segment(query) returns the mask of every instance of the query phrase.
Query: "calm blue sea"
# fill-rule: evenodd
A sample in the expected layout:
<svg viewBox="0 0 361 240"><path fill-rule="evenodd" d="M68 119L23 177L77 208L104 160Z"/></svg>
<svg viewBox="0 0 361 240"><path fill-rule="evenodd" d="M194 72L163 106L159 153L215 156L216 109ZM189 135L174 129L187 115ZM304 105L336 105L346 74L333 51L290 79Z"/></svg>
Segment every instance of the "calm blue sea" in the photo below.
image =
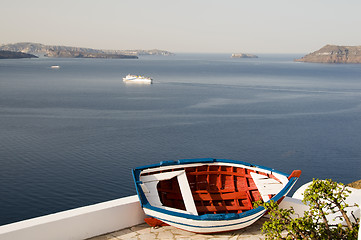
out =
<svg viewBox="0 0 361 240"><path fill-rule="evenodd" d="M240 160L270 167L289 173L296 168L304 171L295 188L315 178L328 178L345 183L361 179L361 65L347 64L342 65L297 63L292 60L303 55L262 55L257 59L232 59L229 54L180 54L166 57L142 57L137 60L85 59L48 59L0 60L0 225L135 194L130 168L166 160L212 157ZM129 73L146 75L154 78L154 85L125 85L121 78ZM61 69L51 69L51 65L59 65Z"/></svg>

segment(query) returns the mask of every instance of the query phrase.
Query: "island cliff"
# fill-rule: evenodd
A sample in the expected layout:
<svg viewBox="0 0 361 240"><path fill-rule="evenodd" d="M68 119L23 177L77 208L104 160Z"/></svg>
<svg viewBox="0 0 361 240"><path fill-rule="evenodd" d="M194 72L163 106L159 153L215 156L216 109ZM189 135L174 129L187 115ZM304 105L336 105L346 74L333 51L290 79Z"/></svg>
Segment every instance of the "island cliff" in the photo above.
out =
<svg viewBox="0 0 361 240"><path fill-rule="evenodd" d="M88 48L84 48L64 46L47 45L36 43L25 42L21 43L0 45L0 50L10 51L14 51L32 54L40 56L50 57L71 58L138 58L138 55L173 55L173 53L167 51L155 49L151 50L103 50Z"/></svg>
<svg viewBox="0 0 361 240"><path fill-rule="evenodd" d="M0 50L0 59L12 59L29 58L38 58L38 57L34 55L21 52L5 51Z"/></svg>
<svg viewBox="0 0 361 240"><path fill-rule="evenodd" d="M258 56L251 54L239 53L235 53L230 56L233 58L258 58Z"/></svg>
<svg viewBox="0 0 361 240"><path fill-rule="evenodd" d="M126 59L124 58L131 59L136 59L139 57L135 55L118 54L112 53L91 52L85 51L81 51L61 50L54 50L50 49L46 54L44 54L45 57L64 58L101 58L122 59Z"/></svg>
<svg viewBox="0 0 361 240"><path fill-rule="evenodd" d="M305 56L299 59L295 59L295 61L299 62L303 62L326 63L361 63L361 46L341 46L331 45L327 45L316 51Z"/></svg>

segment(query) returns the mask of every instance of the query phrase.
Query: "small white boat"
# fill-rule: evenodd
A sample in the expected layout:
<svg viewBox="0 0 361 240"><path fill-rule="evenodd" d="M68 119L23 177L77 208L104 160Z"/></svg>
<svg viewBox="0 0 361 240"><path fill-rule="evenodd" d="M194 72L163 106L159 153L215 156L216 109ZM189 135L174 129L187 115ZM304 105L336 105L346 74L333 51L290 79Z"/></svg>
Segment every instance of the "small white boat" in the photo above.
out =
<svg viewBox="0 0 361 240"><path fill-rule="evenodd" d="M152 80L153 81L151 78L142 76L128 74L127 76L123 78L123 82L132 83L141 83L152 84Z"/></svg>
<svg viewBox="0 0 361 240"><path fill-rule="evenodd" d="M208 158L210 159L184 159L176 161L167 161L156 164L140 167L133 169L133 176L140 202L144 212L150 217L144 220L152 226L160 226L167 224L188 231L198 233L213 233L237 230L249 226L260 218L266 213L266 209L261 206L254 208L253 203L259 200L281 202L293 186L301 174L301 170L296 170L290 175L281 172L270 168L233 160Z"/></svg>
<svg viewBox="0 0 361 240"><path fill-rule="evenodd" d="M59 69L61 67L58 65L52 65L51 68L54 69Z"/></svg>

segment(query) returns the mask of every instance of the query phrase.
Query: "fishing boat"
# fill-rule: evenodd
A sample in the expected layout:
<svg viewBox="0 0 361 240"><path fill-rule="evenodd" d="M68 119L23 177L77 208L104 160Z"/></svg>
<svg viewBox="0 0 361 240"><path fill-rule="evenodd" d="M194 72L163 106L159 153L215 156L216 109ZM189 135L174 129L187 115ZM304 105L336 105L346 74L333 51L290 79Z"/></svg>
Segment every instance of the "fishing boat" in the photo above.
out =
<svg viewBox="0 0 361 240"><path fill-rule="evenodd" d="M127 76L123 78L123 82L130 83L141 83L152 84L152 80L153 81L151 78L142 76L128 74Z"/></svg>
<svg viewBox="0 0 361 240"><path fill-rule="evenodd" d="M164 161L156 164L139 167L132 170L135 184L140 203L144 211L150 218L144 220L151 225L158 225L167 224L188 231L198 233L213 233L237 230L249 226L263 216L266 211L262 206L254 207L253 203L259 200L266 202L271 200L281 202L299 178L301 170L294 170L291 175L266 167L234 160L205 158L203 159L185 159L174 161Z"/></svg>

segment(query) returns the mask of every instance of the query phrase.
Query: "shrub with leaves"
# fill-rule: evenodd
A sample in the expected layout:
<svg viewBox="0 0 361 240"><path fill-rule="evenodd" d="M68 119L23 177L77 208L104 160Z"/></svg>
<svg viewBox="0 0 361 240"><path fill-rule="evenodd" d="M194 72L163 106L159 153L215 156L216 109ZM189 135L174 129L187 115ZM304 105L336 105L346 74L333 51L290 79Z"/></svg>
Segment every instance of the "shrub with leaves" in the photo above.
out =
<svg viewBox="0 0 361 240"><path fill-rule="evenodd" d="M263 224L262 230L266 235L266 239L288 239L286 240L296 239L357 239L360 219L356 219L352 214L352 221L347 215L345 208L350 207L345 201L350 192L343 184L332 181L331 179L323 180L314 179L311 185L305 190L303 202L309 206L309 211L305 211L304 215L297 218L290 217L295 214L294 208L288 209L280 209L276 202L258 203L269 211L270 219ZM332 213L338 213L337 218L346 224L334 224L328 221L327 216ZM356 204L351 206L358 206Z"/></svg>

